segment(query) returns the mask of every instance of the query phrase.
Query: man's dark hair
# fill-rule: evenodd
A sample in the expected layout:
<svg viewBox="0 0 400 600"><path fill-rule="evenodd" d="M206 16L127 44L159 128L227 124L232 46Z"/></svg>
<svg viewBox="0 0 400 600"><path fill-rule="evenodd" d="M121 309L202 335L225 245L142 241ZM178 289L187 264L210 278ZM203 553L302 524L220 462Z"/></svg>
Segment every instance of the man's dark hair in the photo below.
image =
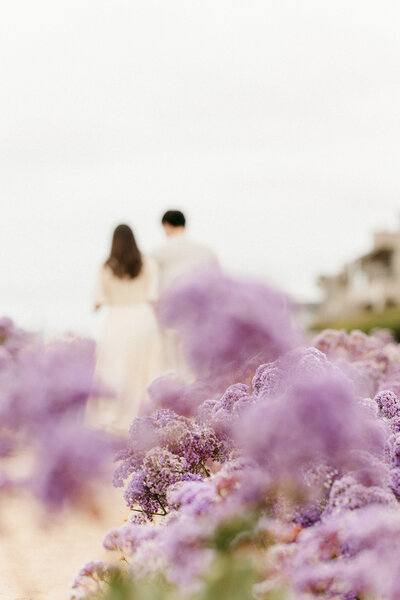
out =
<svg viewBox="0 0 400 600"><path fill-rule="evenodd" d="M163 224L167 223L173 227L184 227L186 223L186 220L184 215L181 211L177 210L169 210L163 215L162 220L162 224Z"/></svg>

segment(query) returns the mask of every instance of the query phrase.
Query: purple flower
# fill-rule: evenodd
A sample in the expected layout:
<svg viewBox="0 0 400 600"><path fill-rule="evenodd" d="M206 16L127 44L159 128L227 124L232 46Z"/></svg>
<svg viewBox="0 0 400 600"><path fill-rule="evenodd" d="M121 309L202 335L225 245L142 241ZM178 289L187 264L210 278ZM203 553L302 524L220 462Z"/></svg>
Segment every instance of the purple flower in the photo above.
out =
<svg viewBox="0 0 400 600"><path fill-rule="evenodd" d="M371 416L372 417L377 418L379 415L379 409L374 399L368 398L361 398L360 400L360 404L367 409Z"/></svg>
<svg viewBox="0 0 400 600"><path fill-rule="evenodd" d="M380 389L392 390L391 391L398 396L400 396L400 377L399 375L395 378L382 378L382 379L379 386Z"/></svg>
<svg viewBox="0 0 400 600"><path fill-rule="evenodd" d="M367 487L358 482L352 475L347 475L337 480L333 484L331 489L327 506L324 511L324 515L345 510L355 510L371 504L381 504L385 505L396 504L393 495L388 489L376 486L371 486Z"/></svg>
<svg viewBox="0 0 400 600"><path fill-rule="evenodd" d="M93 389L93 376L95 360L95 345L92 340L68 338L46 342L38 336L33 336L16 328L10 320L1 319L0 324L0 335L3 344L1 349L9 353L9 358L0 368L0 454L7 468L8 455L22 451L28 453L32 459L32 466L23 481L16 473L9 469L9 485L27 486L46 505L47 510L58 510L68 502L81 502L83 506L88 506L92 482L105 475L113 454L118 446L117 441L100 432L89 430L82 423L85 404Z"/></svg>
<svg viewBox="0 0 400 600"><path fill-rule="evenodd" d="M214 411L214 407L217 406L219 401L215 399L206 400L198 407L196 416L198 423L209 423L212 418L212 415Z"/></svg>
<svg viewBox="0 0 400 600"><path fill-rule="evenodd" d="M11 368L12 360L12 358L10 354L6 349L5 347L0 345L0 370L6 370L7 368Z"/></svg>
<svg viewBox="0 0 400 600"><path fill-rule="evenodd" d="M106 591L112 575L118 574L118 568L114 566L111 566L99 561L100 562L89 562L80 570L72 585L73 592L71 596L71 600L81 600L102 596Z"/></svg>
<svg viewBox="0 0 400 600"><path fill-rule="evenodd" d="M83 410L92 390L94 366L95 362L94 343L90 340L77 339L69 341L58 341L45 345L41 341L22 351L10 367L0 372L0 418L2 424L19 431L31 431L36 428L40 431L47 422L54 419L58 421L68 413L78 416Z"/></svg>
<svg viewBox="0 0 400 600"><path fill-rule="evenodd" d="M91 561L81 568L76 579L72 586L74 588L80 585L81 578L87 577L91 577L96 578L98 575L103 576L105 564L101 561L96 561L98 562Z"/></svg>
<svg viewBox="0 0 400 600"><path fill-rule="evenodd" d="M156 379L149 387L148 390L150 401L148 405L148 411L153 412L160 409L169 409L173 411L177 414L190 417L194 415L199 405L206 399L210 397L211 391L210 386L203 382L197 381L189 384L173 375L166 375Z"/></svg>
<svg viewBox="0 0 400 600"><path fill-rule="evenodd" d="M186 514L191 515L200 515L208 513L212 508L213 503L218 502L218 497L213 480L195 481L185 482L171 488L168 494L168 504L175 509L179 509Z"/></svg>
<svg viewBox="0 0 400 600"><path fill-rule="evenodd" d="M263 364L258 367L252 382L252 387L255 395L263 395L263 397L269 396L273 396L281 392L285 381L285 376L283 371L275 361L271 363Z"/></svg>
<svg viewBox="0 0 400 600"><path fill-rule="evenodd" d="M400 468L398 467L394 467L396 468L391 469L390 474L389 484L394 493L399 500L400 498Z"/></svg>
<svg viewBox="0 0 400 600"><path fill-rule="evenodd" d="M280 480L287 478L302 486L302 470L324 461L338 469L354 468L360 461L353 453L357 450L369 451L378 455L383 454L384 432L378 423L369 417L364 408L359 405L349 389L346 380L335 375L293 386L282 396L272 400L260 400L237 425L237 436L246 453L269 473Z"/></svg>
<svg viewBox="0 0 400 600"><path fill-rule="evenodd" d="M130 556L139 548L141 544L151 539L156 538L159 532L159 528L153 524L139 524L128 522L125 525L118 529L111 530L106 536L103 542L103 546L108 550L112 551L117 550L126 556Z"/></svg>
<svg viewBox="0 0 400 600"><path fill-rule="evenodd" d="M382 391L377 394L374 399L378 406L380 411L383 416L389 419L400 416L400 404L398 399L395 393L389 390L385 390L387 391Z"/></svg>
<svg viewBox="0 0 400 600"><path fill-rule="evenodd" d="M289 387L299 382L317 380L326 375L330 376L336 374L343 378L342 372L332 363L326 358L325 354L313 347L299 347L278 358L276 361L259 366L253 379L252 386L254 395L264 398L276 396L283 393Z"/></svg>
<svg viewBox="0 0 400 600"><path fill-rule="evenodd" d="M159 315L164 324L177 330L182 338L190 365L199 376L209 378L214 385L230 382L232 377L239 378L262 362L271 361L301 342L302 338L292 323L291 309L287 298L261 283L229 277L218 269L201 269L192 275L181 279L160 302Z"/></svg>
<svg viewBox="0 0 400 600"><path fill-rule="evenodd" d="M391 507L374 505L330 516L315 526L301 532L296 543L291 545L291 552L287 552L285 568L297 597L305 593L307 597L341 598L362 598L366 597L396 600L399 592L398 574L400 565L400 555L395 550L400 530L399 512Z"/></svg>
<svg viewBox="0 0 400 600"><path fill-rule="evenodd" d="M105 476L108 471L117 443L115 439L108 438L101 432L88 429L73 420L69 421L65 420L57 424L53 423L52 427L46 430L37 442L35 466L26 483L36 496L51 510L58 510L67 502L85 506L89 497L91 483Z"/></svg>
<svg viewBox="0 0 400 600"><path fill-rule="evenodd" d="M312 341L312 345L326 354L328 358L333 359L344 358L350 361L353 361L364 358L376 350L380 350L384 347L386 340L379 337L369 336L359 330L355 330L348 334L343 330L336 330L326 329L316 336Z"/></svg>
<svg viewBox="0 0 400 600"><path fill-rule="evenodd" d="M113 482L115 487L122 487L125 480L133 473L141 468L146 453L156 446L162 446L165 435L164 429L170 422L175 420L178 416L172 411L167 409L163 409L158 411L151 416L146 416L138 417L134 419L130 428L128 445L116 455L115 461L121 463L115 471Z"/></svg>
<svg viewBox="0 0 400 600"><path fill-rule="evenodd" d="M400 433L400 416L395 416L390 419L389 424L390 428L393 433Z"/></svg>
<svg viewBox="0 0 400 600"><path fill-rule="evenodd" d="M133 473L133 474L124 493L124 497L128 506L133 510L138 506L147 515L150 520L152 520L152 516L164 509L155 497L151 495L149 489L145 486L146 474L145 470L141 469Z"/></svg>
<svg viewBox="0 0 400 600"><path fill-rule="evenodd" d="M151 518L153 514L166 513L168 508L167 495L169 487L180 481L194 480L210 475L206 464L208 460L221 461L227 459L223 444L211 427L204 423L199 423L189 418L177 415L171 410L165 409L157 411L150 417L141 417L134 420L130 432L131 437L126 448L115 459L121 462L114 475L114 485L121 487L125 479L129 479L124 498L132 509L137 505Z"/></svg>
<svg viewBox="0 0 400 600"><path fill-rule="evenodd" d="M249 388L246 384L237 384L230 385L219 400L207 400L199 407L197 421L209 426L215 433L218 439L221 443L219 447L219 460L225 460L233 447L233 431L234 425L242 413L251 405L255 403L255 398L249 394Z"/></svg>
<svg viewBox="0 0 400 600"><path fill-rule="evenodd" d="M196 475L189 471L189 467L185 459L174 454L165 449L155 448L147 453L144 459L142 469L133 473L124 494L127 504L131 509L135 509L137 505L146 515L151 520L153 515L158 514L167 514L168 503L167 502L167 493L169 488L178 482L196 479Z"/></svg>
<svg viewBox="0 0 400 600"><path fill-rule="evenodd" d="M196 280L183 280L172 292L174 305L166 304L169 323L182 331L187 343L192 335L189 353L197 374L205 377L206 383L187 384L173 378L161 378L152 387L153 406L162 409L133 421L127 446L118 457L120 463L115 478L119 486L126 482L125 498L135 515L125 526L108 534L104 546L124 553L133 576L158 573L183 589L197 587L216 555L215 536L221 525L239 519L256 517L251 542L246 548L266 572L267 578L257 589L265 595L286 593L296 599L354 600L364 598L399 599L400 554L396 551L400 534L400 415L396 393L381 386L383 380L400 381L400 349L390 341L358 332L323 332L317 340L318 348L293 347L289 335L281 346L273 345L275 325L267 322L278 303L270 302L264 292L251 286L245 294L243 284L214 272ZM222 382L238 381L241 372L252 386L236 382L221 393ZM263 361L254 374L256 354ZM267 307L265 321L261 299ZM260 329L256 333L254 314ZM245 305L251 316L243 313Z"/></svg>
<svg viewBox="0 0 400 600"><path fill-rule="evenodd" d="M388 389L400 394L400 378L399 369L400 355L398 345L388 341L387 336L377 335L368 336L360 331L354 331L349 334L342 331L325 330L314 339L314 345L325 353L329 359L335 361L354 382L360 396L374 396L379 390Z"/></svg>
<svg viewBox="0 0 400 600"><path fill-rule="evenodd" d="M15 438L10 431L0 429L0 458L5 458L10 456L15 450L17 446L17 442Z"/></svg>
<svg viewBox="0 0 400 600"><path fill-rule="evenodd" d="M400 467L400 433L393 433L388 437L385 449L389 464L393 467Z"/></svg>
<svg viewBox="0 0 400 600"><path fill-rule="evenodd" d="M249 396L249 389L247 385L239 383L229 386L222 396L218 404L218 409L216 410L222 409L232 411L235 403L239 401L243 398Z"/></svg>
<svg viewBox="0 0 400 600"><path fill-rule="evenodd" d="M170 521L163 531L163 545L165 556L168 562L169 567L167 573L168 579L181 587L186 588L191 587L196 580L206 572L215 556L214 551L209 548L208 538L210 538L214 529L214 523L209 520L202 519L197 516L195 518L183 514L176 518Z"/></svg>
<svg viewBox="0 0 400 600"><path fill-rule="evenodd" d="M312 526L320 520L322 511L322 508L318 502L308 502L305 506L301 506L296 512L293 520L298 524L306 528Z"/></svg>
<svg viewBox="0 0 400 600"><path fill-rule="evenodd" d="M393 333L390 329L384 328L374 328L370 331L370 335L375 338L380 340L384 345L391 344L393 344L395 341L393 334Z"/></svg>

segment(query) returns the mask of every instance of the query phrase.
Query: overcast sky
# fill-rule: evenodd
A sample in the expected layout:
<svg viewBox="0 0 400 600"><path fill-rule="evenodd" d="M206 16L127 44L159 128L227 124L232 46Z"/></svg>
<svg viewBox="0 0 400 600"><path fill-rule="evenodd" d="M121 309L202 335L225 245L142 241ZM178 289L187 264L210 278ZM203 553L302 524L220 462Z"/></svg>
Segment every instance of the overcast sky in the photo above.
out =
<svg viewBox="0 0 400 600"><path fill-rule="evenodd" d="M400 8L399 1L195 0L3 0L0 5L0 312L12 315L24 326L95 331L97 322L90 315L90 295L97 267L106 257L113 226L126 220L133 227L144 251L149 251L163 239L159 219L165 209L179 207L187 213L192 236L213 245L227 268L260 276L301 299L318 299L317 274L336 272L345 261L368 249L374 229L398 227L400 209L399 150L400 128Z"/></svg>

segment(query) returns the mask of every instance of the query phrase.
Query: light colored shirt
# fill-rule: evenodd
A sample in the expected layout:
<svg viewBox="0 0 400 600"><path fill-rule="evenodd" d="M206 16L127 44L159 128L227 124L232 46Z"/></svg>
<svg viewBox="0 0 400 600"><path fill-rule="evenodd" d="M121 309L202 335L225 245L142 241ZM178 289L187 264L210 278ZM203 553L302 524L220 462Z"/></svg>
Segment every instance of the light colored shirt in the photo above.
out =
<svg viewBox="0 0 400 600"><path fill-rule="evenodd" d="M218 264L218 260L215 253L207 246L190 238L185 233L168 237L165 243L156 250L153 255L159 265L160 275L160 287L161 291L165 290L176 278L184 274L189 273L194 269L201 266Z"/></svg>

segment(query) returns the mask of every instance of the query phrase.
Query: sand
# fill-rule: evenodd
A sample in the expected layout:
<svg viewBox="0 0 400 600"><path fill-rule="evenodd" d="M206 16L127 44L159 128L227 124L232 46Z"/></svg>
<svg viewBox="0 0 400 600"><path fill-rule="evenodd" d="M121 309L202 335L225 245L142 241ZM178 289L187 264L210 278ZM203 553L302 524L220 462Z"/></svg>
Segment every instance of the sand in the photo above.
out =
<svg viewBox="0 0 400 600"><path fill-rule="evenodd" d="M96 500L97 514L93 511L65 510L54 519L50 519L43 509L28 494L24 493L2 496L0 500L0 600L68 600L70 596L70 587L80 568L91 560L101 560L107 558L107 553L102 547L102 541L105 535L111 528L121 526L128 513L123 501L121 489L114 489L109 483L96 489Z"/></svg>

